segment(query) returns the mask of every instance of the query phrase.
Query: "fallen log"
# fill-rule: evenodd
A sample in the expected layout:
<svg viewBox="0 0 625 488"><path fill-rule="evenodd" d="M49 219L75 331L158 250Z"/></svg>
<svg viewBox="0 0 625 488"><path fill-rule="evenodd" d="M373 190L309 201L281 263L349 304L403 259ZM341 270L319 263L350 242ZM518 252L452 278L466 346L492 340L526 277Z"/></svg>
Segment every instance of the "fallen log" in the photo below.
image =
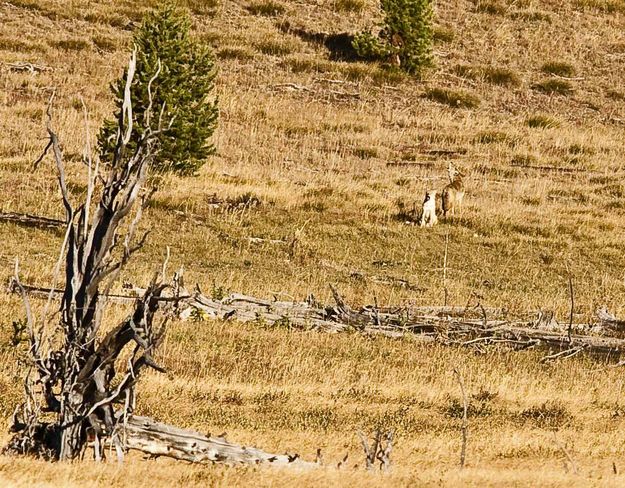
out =
<svg viewBox="0 0 625 488"><path fill-rule="evenodd" d="M128 417L123 428L125 440L124 444L127 449L136 450L154 456L164 456L195 463L214 463L260 465L305 469L318 468L320 464L301 460L297 454L291 455L272 454L253 447L247 447L228 442L224 437L211 437L192 430L181 428L158 422L150 418L132 415Z"/></svg>
<svg viewBox="0 0 625 488"><path fill-rule="evenodd" d="M11 213L12 212L6 213L0 212L0 221L15 223L31 227L48 228L58 228L66 225L64 221L57 219L39 216L35 216L27 214Z"/></svg>
<svg viewBox="0 0 625 488"><path fill-rule="evenodd" d="M584 352L619 357L625 350L625 339L608 335L613 329L584 323L572 324L570 339L568 332L568 324L559 324L550 312L528 312L515 319L509 318L509 312L504 309L487 309L479 307L385 307L367 306L356 309L349 307L338 293L333 289L336 306L322 306L312 297L305 301L284 301L263 299L234 293L220 300L208 297L198 290L194 293L182 293L178 299L181 320L234 320L245 323L255 323L269 327L280 327L295 330L312 330L327 333L342 333L351 332L395 338L407 337L420 342L461 346L482 347L490 345L507 345L516 349L539 347L554 349L579 349ZM133 302L144 290L134 289L134 295L107 295L106 299L122 302ZM51 290L47 288L22 285L26 293L41 297L47 297ZM172 297L162 296L156 300L167 301ZM15 285L9 284L10 290L16 292Z"/></svg>

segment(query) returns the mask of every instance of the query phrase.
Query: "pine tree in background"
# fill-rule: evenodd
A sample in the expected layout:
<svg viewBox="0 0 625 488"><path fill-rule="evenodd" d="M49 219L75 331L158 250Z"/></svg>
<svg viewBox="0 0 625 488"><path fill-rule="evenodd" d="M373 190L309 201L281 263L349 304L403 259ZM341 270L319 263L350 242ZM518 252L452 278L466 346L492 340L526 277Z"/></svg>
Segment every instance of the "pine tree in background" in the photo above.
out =
<svg viewBox="0 0 625 488"><path fill-rule="evenodd" d="M213 56L209 48L190 37L190 18L186 12L178 8L173 1L165 1L155 11L147 14L133 38L137 51L136 73L131 89L135 130L128 150L133 151L142 135L141 129L146 121L149 102L148 85L151 78L157 73L160 59L161 71L152 85L152 107L149 124L155 129L162 109L163 128L172 125L158 137L158 146L152 165L152 171L157 173L170 172L185 175L193 174L202 166L209 155L215 152L215 148L209 140L216 128L218 115L217 101L211 97L214 87L216 72ZM98 137L101 159L111 161L116 136L117 120L106 120ZM124 86L122 77L110 86L115 97L117 119L122 108Z"/></svg>
<svg viewBox="0 0 625 488"><path fill-rule="evenodd" d="M377 37L367 32L357 34L353 42L353 47L360 56L366 59L388 60L399 66L408 73L418 75L426 68L433 65L433 56L432 52L433 34L432 28L433 18L433 0L381 0L381 7L384 14L383 27Z"/></svg>

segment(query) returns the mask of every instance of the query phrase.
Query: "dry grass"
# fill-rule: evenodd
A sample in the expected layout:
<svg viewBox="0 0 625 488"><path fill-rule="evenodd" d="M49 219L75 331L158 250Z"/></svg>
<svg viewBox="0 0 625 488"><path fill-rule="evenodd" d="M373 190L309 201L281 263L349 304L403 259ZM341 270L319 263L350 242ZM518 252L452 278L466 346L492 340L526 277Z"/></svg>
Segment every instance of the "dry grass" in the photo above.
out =
<svg viewBox="0 0 625 488"><path fill-rule="evenodd" d="M304 298L308 293L329 302L328 283L335 283L351 303L441 303L445 234L450 235L448 284L451 303L479 303L519 310L550 308L564 321L568 311L566 265L574 276L577 320L590 320L597 305L604 304L619 316L625 315L625 257L622 252L625 205L622 135L625 98L617 89L625 74L625 58L614 54L615 45L625 45L619 12L599 1L539 2L513 2L439 2L439 65L422 83L372 65L331 61L325 49L284 34L275 26L283 17L312 31L360 31L373 23L377 1L324 3L220 2L194 8L197 33L214 47L221 63L218 87L222 117L216 140L219 152L194 179L167 178L145 216L143 227L153 229L151 240L123 276L142 285L162 258L166 244L172 247L172 266L185 265L188 283L198 282L203 289ZM0 481L29 487L35 479L44 484L124 486L149 476L154 485L372 485L623 485L623 478L612 474L612 463L623 458L621 372L602 369L602 363L576 357L565 365L539 365L537 353L488 352L484 357L469 352L351 336L327 336L212 322L174 325L161 356L171 375L146 377L140 396L141 412L198 429L228 431L230 439L312 457L318 446L329 460L350 452L352 463L361 462L354 430L382 421L399 429L394 472L385 478L359 471L316 475L180 465L161 460L147 463L135 458L121 470L114 466L52 466L28 460L0 459ZM128 27L151 2L15 0L0 4L0 62L28 61L54 68L36 75L12 72L0 64L0 186L3 197L0 209L60 217L62 211L50 161L33 173L31 165L44 144L44 109L52 87L58 87L55 120L63 143L74 195L84 195L83 130L79 94L89 107L92 134L111 108L107 84L118 76L127 54ZM409 209L426 189L445 185L447 159L436 150L456 150L451 157L468 174L466 204L460 219L425 231L398 220L400 201ZM25 281L48 284L62 234L0 223L0 275L8 278L15 255L19 255ZM23 314L18 300L0 292L0 428L6 432L7 419L19 397L19 370L8 341L11 321ZM450 370L460 367L473 400L467 471L458 472L459 422L454 413L460 396ZM558 96L531 88L546 78L542 67L552 59L574 59L577 74L573 96ZM504 67L522 83L498 84L484 76L458 77L458 65ZM465 111L420 97L437 86L444 93L469 93L481 102ZM580 476L566 474L553 430L577 462ZM363 277L397 277L419 284L416 291ZM289 240L298 235L297 246L250 242L249 236ZM578 168L575 173L546 173L522 167L527 165ZM114 307L106 322L112 324L126 312ZM262 7L252 15L250 5L281 5L284 11ZM294 83L308 90L289 90L283 83ZM387 162L428 163L391 166Z"/></svg>

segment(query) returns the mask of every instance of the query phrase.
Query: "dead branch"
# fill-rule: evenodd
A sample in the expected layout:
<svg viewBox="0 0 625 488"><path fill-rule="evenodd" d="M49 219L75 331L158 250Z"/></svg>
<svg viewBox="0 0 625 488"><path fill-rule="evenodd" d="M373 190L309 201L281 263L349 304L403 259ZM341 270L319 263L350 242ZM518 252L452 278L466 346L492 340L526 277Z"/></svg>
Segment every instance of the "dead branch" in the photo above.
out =
<svg viewBox="0 0 625 488"><path fill-rule="evenodd" d="M446 232L445 237L444 257L443 266L443 277L444 299L444 306L446 307L448 304L448 299L447 276L447 270L448 252L449 236L449 232Z"/></svg>
<svg viewBox="0 0 625 488"><path fill-rule="evenodd" d="M573 283L571 273L569 268L567 264L568 288L570 300L570 307L569 324L568 331L569 343L571 338L573 322L574 308L575 304L574 299L574 294Z"/></svg>
<svg viewBox="0 0 625 488"><path fill-rule="evenodd" d="M574 474L576 475L578 474L578 470L575 462L569 452L566 448L566 446L562 444L559 440L557 436L557 432L555 430L554 432L554 440L559 449L563 452L571 467Z"/></svg>
<svg viewBox="0 0 625 488"><path fill-rule="evenodd" d="M294 83L291 82L287 83L281 83L272 85L273 88L290 90L293 91L311 91L311 89L310 88L303 85L301 85Z"/></svg>
<svg viewBox="0 0 625 488"><path fill-rule="evenodd" d="M461 432L462 432L462 440L460 458L460 469L464 468L465 464L468 430L468 406L466 394L463 379L461 375L457 369L454 369L454 375L455 375L460 387L463 401L463 412Z"/></svg>

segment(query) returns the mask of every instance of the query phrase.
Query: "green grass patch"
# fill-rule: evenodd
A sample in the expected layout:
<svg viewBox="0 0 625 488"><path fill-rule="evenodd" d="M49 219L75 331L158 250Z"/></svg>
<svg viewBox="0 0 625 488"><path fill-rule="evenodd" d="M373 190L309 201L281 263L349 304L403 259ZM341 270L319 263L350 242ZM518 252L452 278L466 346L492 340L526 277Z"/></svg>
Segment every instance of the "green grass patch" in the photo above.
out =
<svg viewBox="0 0 625 488"><path fill-rule="evenodd" d="M18 39L11 37L0 37L0 50L9 51L18 53L37 52L45 52L46 48L44 45L30 42Z"/></svg>
<svg viewBox="0 0 625 488"><path fill-rule="evenodd" d="M90 43L84 40L80 39L64 39L62 40L54 41L50 44L54 47L64 51L81 51L89 48Z"/></svg>
<svg viewBox="0 0 625 488"><path fill-rule="evenodd" d="M264 54L276 56L285 56L291 54L295 51L295 47L293 43L281 40L271 39L267 39L258 42L253 45L259 51Z"/></svg>
<svg viewBox="0 0 625 488"><path fill-rule="evenodd" d="M434 42L439 43L445 43L452 42L455 37L455 33L453 29L446 27L438 26L433 29L432 35Z"/></svg>
<svg viewBox="0 0 625 488"><path fill-rule="evenodd" d="M547 94L570 95L574 92L574 88L572 84L567 80L555 79L548 79L534 84L532 88L536 90Z"/></svg>
<svg viewBox="0 0 625 488"><path fill-rule="evenodd" d="M518 166L523 167L540 165L537 157L533 155L529 154L517 154L512 157L511 164L513 166Z"/></svg>
<svg viewBox="0 0 625 488"><path fill-rule="evenodd" d="M521 84L521 80L517 73L510 69L506 68L490 66L456 65L453 70L460 76L470 79L477 80L482 80L494 84L500 85L517 86Z"/></svg>
<svg viewBox="0 0 625 488"><path fill-rule="evenodd" d="M92 38L93 43L97 49L103 52L111 53L116 51L117 47L117 43L114 39L101 35L94 35Z"/></svg>
<svg viewBox="0 0 625 488"><path fill-rule="evenodd" d="M271 17L274 16L278 16L284 14L286 10L284 6L280 3L275 2L270 0L255 2L250 4L246 8L251 14L255 15Z"/></svg>
<svg viewBox="0 0 625 488"><path fill-rule="evenodd" d="M290 69L291 72L296 73L325 73L333 71L333 65L331 62L324 60L319 60L314 58L294 56L292 57L288 57L280 62L280 66Z"/></svg>
<svg viewBox="0 0 625 488"><path fill-rule="evenodd" d="M226 47L219 50L216 54L217 58L224 60L233 59L241 60L242 61L252 59L255 55L246 48L232 47Z"/></svg>
<svg viewBox="0 0 625 488"><path fill-rule="evenodd" d="M511 136L505 132L501 131L492 130L490 131L484 131L480 132L475 136L474 141L475 143L486 144L507 144L511 146L515 146L518 141L516 137Z"/></svg>
<svg viewBox="0 0 625 488"><path fill-rule="evenodd" d="M569 63L560 61L551 61L542 65L541 71L547 74L551 74L564 77L574 77L576 72L574 66Z"/></svg>
<svg viewBox="0 0 625 488"><path fill-rule="evenodd" d="M571 155L580 155L584 154L591 155L595 154L596 150L594 148L577 143L575 143L570 145L567 149L567 152Z"/></svg>
<svg viewBox="0 0 625 488"><path fill-rule="evenodd" d="M607 13L625 13L625 1L621 0L575 0L573 5L579 9L586 10L596 10L600 12Z"/></svg>
<svg viewBox="0 0 625 488"><path fill-rule="evenodd" d="M476 12L484 13L492 15L505 15L508 9L502 4L498 2L488 1L478 1L476 8Z"/></svg>
<svg viewBox="0 0 625 488"><path fill-rule="evenodd" d="M186 6L191 10L193 14L203 16L214 16L217 11L219 4L219 0L202 0L201 2L188 0L190 1L185 2Z"/></svg>
<svg viewBox="0 0 625 488"><path fill-rule="evenodd" d="M541 22L552 23L552 18L549 13L536 10L518 10L520 11L515 11L510 14L510 17L515 20L519 20L529 22Z"/></svg>
<svg viewBox="0 0 625 488"><path fill-rule="evenodd" d="M338 12L360 12L364 10L366 4L364 0L334 0L334 10Z"/></svg>
<svg viewBox="0 0 625 488"><path fill-rule="evenodd" d="M539 114L528 117L526 124L531 128L540 128L545 129L552 128L556 128L560 126L560 122L556 119L552 117L546 115Z"/></svg>
<svg viewBox="0 0 625 488"><path fill-rule="evenodd" d="M465 91L461 91L441 88L430 88L421 96L430 100L456 108L465 108L469 109L478 107L480 103L480 99L475 95Z"/></svg>

